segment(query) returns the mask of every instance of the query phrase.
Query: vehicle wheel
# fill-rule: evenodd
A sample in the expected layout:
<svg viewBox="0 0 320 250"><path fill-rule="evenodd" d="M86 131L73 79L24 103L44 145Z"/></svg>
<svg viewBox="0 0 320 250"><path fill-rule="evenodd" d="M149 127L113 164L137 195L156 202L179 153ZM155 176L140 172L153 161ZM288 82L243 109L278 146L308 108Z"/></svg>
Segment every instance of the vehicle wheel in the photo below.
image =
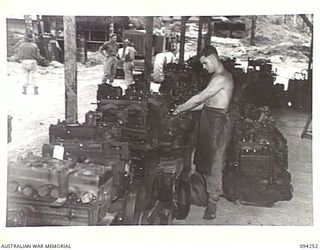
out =
<svg viewBox="0 0 320 250"><path fill-rule="evenodd" d="M227 199L228 201L235 202L237 198L235 187L235 173L232 171L228 172L225 172L222 179L222 183L223 197Z"/></svg>
<svg viewBox="0 0 320 250"><path fill-rule="evenodd" d="M174 216L177 220L181 220L186 218L188 216L190 209L190 184L189 180L186 180L178 179L177 182L176 192L175 197L176 197L174 202L177 203L173 206L175 207L175 211Z"/></svg>

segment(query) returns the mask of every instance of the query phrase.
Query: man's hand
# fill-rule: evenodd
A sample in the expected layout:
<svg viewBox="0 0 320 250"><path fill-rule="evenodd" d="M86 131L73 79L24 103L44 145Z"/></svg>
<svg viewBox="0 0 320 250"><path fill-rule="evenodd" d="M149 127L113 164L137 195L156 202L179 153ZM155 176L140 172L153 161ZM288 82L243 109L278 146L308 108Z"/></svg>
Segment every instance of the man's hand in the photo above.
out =
<svg viewBox="0 0 320 250"><path fill-rule="evenodd" d="M176 108L177 109L173 111L172 115L178 115L182 113L183 112L182 109L182 105L180 105Z"/></svg>

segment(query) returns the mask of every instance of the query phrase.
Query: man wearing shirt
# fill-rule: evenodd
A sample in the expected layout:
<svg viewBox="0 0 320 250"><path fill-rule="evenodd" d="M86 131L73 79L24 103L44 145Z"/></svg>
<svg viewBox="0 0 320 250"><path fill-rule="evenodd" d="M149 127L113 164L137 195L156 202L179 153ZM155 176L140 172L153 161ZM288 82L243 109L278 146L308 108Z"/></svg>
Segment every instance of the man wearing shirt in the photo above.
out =
<svg viewBox="0 0 320 250"><path fill-rule="evenodd" d="M133 59L134 61L136 51L131 40L126 40L127 45L124 52L124 69L125 81L127 86L131 85L133 82Z"/></svg>
<svg viewBox="0 0 320 250"><path fill-rule="evenodd" d="M107 83L108 79L109 80L109 84L112 84L116 75L117 64L118 62L117 58L118 50L118 44L116 43L117 39L117 35L113 34L112 36L111 34L111 39L103 44L99 49L99 52L105 57L103 70L104 68L104 74L103 78L102 83Z"/></svg>
<svg viewBox="0 0 320 250"><path fill-rule="evenodd" d="M32 34L26 34L23 42L19 45L18 50L18 58L21 62L22 64L22 68L25 80L23 87L23 94L27 94L28 85L29 86L33 86L34 88L34 94L38 96L38 87L35 80L35 73L37 69L37 60L42 59L41 55L40 55L38 46L34 43L34 39Z"/></svg>

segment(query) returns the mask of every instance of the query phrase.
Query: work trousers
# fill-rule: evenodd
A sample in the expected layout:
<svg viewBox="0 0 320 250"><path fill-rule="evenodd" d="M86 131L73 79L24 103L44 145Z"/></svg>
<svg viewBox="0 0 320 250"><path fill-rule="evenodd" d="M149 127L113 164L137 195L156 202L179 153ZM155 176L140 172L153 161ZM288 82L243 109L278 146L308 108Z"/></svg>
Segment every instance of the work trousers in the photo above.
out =
<svg viewBox="0 0 320 250"><path fill-rule="evenodd" d="M124 62L123 69L124 70L125 82L127 86L131 85L133 82L133 62Z"/></svg>
<svg viewBox="0 0 320 250"><path fill-rule="evenodd" d="M195 155L195 159L196 171L202 173L206 181L206 189L208 196L208 202L212 202L216 203L219 199L219 197L222 193L222 173L225 163L225 153L227 142L227 132L228 116L224 110L207 107L205 106L202 111L200 121L198 135L198 140Z"/></svg>
<svg viewBox="0 0 320 250"><path fill-rule="evenodd" d="M117 64L118 60L117 60L116 56L109 56L104 60L104 64L103 67L104 73L103 82L106 83L109 78L109 82L112 83L114 80L116 76Z"/></svg>
<svg viewBox="0 0 320 250"><path fill-rule="evenodd" d="M35 80L35 75L37 68L37 61L35 60L28 59L26 60L22 60L21 67L22 67L23 75L23 87L27 88L29 86L37 87L36 78Z"/></svg>

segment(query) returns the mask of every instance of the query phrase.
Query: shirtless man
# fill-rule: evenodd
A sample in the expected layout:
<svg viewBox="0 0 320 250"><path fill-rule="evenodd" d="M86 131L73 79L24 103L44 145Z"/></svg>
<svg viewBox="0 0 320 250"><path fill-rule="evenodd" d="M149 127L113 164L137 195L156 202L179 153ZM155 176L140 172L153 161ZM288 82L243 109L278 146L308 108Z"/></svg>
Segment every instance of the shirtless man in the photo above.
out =
<svg viewBox="0 0 320 250"><path fill-rule="evenodd" d="M200 93L194 96L184 103L178 106L172 115L177 115L186 111L201 110L201 115L199 127L198 140L195 155L194 162L196 166L196 171L202 173L205 178L207 186L208 200L203 218L210 220L216 218L216 208L219 197L222 192L222 173L224 162L224 153L226 146L226 129L229 105L232 97L233 87L233 81L232 76L224 67L218 56L216 49L212 45L203 50L200 60L204 67L208 72L213 74L206 88Z"/></svg>

